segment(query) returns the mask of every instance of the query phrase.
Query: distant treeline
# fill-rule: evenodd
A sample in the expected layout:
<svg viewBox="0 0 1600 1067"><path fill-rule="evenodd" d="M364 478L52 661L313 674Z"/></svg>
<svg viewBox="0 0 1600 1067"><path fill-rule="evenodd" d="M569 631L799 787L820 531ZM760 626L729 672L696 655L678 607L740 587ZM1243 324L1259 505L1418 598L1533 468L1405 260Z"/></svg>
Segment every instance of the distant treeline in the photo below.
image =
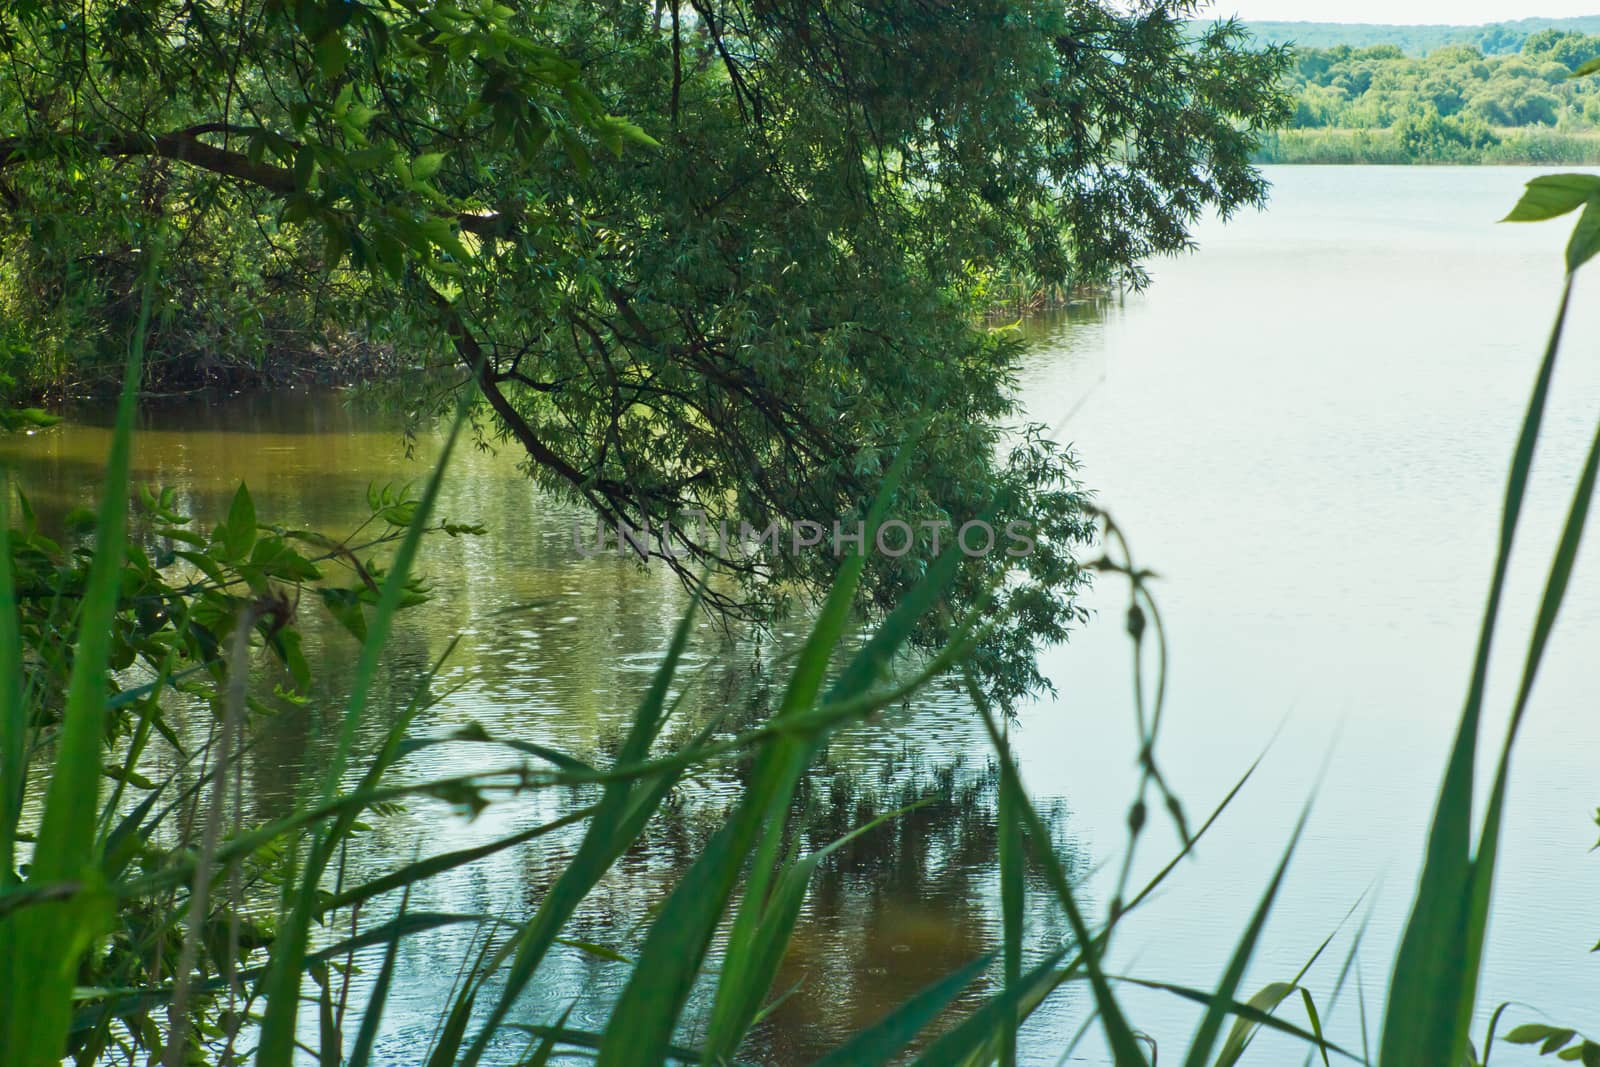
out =
<svg viewBox="0 0 1600 1067"><path fill-rule="evenodd" d="M1256 157L1258 164L1344 164L1393 165L1425 163L1600 166L1600 132L1586 134L1551 130L1509 130L1496 135L1497 142L1475 150L1456 147L1420 153L1394 129L1288 129L1269 135Z"/></svg>
<svg viewBox="0 0 1600 1067"><path fill-rule="evenodd" d="M1287 21L1251 21L1246 24L1256 36L1267 41L1290 43L1302 49L1329 49L1342 45L1359 49L1392 44L1410 55L1423 55L1441 47L1460 45L1476 48L1488 56L1519 52L1526 39L1541 32L1552 30L1590 35L1600 34L1600 15L1561 19L1532 18L1481 25L1415 25L1357 24Z"/></svg>
<svg viewBox="0 0 1600 1067"><path fill-rule="evenodd" d="M1408 55L1395 43L1358 47L1346 43L1325 49L1299 47L1290 76L1297 105L1289 127L1267 142L1259 156L1264 163L1536 163L1575 164L1600 162L1600 77L1573 78L1575 70L1600 55L1600 36L1558 29L1546 29L1524 36L1516 52L1487 55L1481 48L1461 43L1436 47L1423 56Z"/></svg>

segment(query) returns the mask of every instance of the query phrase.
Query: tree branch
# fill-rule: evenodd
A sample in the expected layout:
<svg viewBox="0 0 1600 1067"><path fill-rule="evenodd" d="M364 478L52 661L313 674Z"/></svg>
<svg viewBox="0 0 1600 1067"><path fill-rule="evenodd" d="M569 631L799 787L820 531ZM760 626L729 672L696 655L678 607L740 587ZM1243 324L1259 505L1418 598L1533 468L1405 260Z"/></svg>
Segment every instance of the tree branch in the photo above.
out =
<svg viewBox="0 0 1600 1067"><path fill-rule="evenodd" d="M254 129L222 123L205 123L162 134L116 134L90 146L99 154L108 157L148 156L167 159L245 182L280 196L292 196L298 189L291 170L271 164L251 160L247 154L217 147L199 139L201 135L213 133L250 134ZM505 216L498 214L482 215L463 213L452 216L462 230L484 238L508 237L512 233ZM26 150L31 139L13 136L0 138L0 169L36 161Z"/></svg>

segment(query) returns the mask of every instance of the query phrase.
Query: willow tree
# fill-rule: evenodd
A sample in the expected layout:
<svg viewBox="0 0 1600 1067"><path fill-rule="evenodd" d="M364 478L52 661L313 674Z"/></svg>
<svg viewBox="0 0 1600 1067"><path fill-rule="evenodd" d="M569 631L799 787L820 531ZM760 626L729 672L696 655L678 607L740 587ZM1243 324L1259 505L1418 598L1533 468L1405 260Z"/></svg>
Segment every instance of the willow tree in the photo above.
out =
<svg viewBox="0 0 1600 1067"><path fill-rule="evenodd" d="M1040 684L1033 653L1074 622L1075 555L1091 529L1068 455L1030 422L1015 393L1018 341L983 322L985 287L1009 274L1051 285L1142 281L1141 261L1186 248L1199 215L1259 203L1266 186L1248 162L1260 134L1285 120L1280 51L1256 48L1236 24L1193 30L1193 0L1022 0L576 0L431 4L413 0L137 0L133 3L23 0L0 13L0 186L7 253L73 228L79 243L165 229L178 261L215 243L257 241L360 299L366 328L393 340L416 362L419 392L446 366L482 391L485 430L520 445L536 482L585 503L610 526L677 523L675 540L647 550L687 574L711 562L735 579L718 587L720 608L762 617L829 579L838 545L754 553L697 534L691 512L761 528L858 520L898 451L914 456L893 510L918 536L913 552L871 554L870 607L883 608L927 565L933 541L979 516L1031 524L1035 551L978 559L928 639L999 583L1003 611L978 660L994 695L1008 701ZM228 261L211 255L202 285L227 289Z"/></svg>

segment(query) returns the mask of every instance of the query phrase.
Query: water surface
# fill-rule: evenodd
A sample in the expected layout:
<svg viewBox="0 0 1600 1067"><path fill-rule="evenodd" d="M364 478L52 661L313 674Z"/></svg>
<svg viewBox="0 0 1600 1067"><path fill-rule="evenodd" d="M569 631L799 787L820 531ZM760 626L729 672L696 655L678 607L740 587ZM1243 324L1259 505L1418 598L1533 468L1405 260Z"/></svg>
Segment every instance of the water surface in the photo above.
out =
<svg viewBox="0 0 1600 1067"><path fill-rule="evenodd" d="M1161 572L1158 593L1172 637L1171 699L1159 756L1192 811L1210 807L1265 748L1263 767L1181 877L1120 936L1117 967L1199 986L1213 986L1304 805L1315 796L1310 822L1247 986L1290 977L1363 896L1375 907L1361 966L1368 989L1380 985L1406 914L1428 819L1463 697L1493 556L1508 459L1559 294L1569 221L1537 226L1496 225L1535 171L1524 168L1274 168L1271 210L1201 227L1199 253L1154 265L1154 285L1096 323L1044 327L1023 386L1043 422L1070 416L1059 434L1077 445L1086 481L1129 533L1140 562ZM1579 561L1514 762L1477 1033L1500 1000L1527 1002L1571 1026L1593 1019L1600 965L1588 952L1600 935L1593 765L1600 736L1600 551L1591 537ZM1115 850L1134 773L1128 654L1118 623L1123 591L1106 582L1093 598L1106 615L1047 661L1062 697L1025 715L1024 768L1033 789L1069 796L1080 841L1097 858ZM1581 279L1527 505L1491 680L1484 740L1497 753L1543 578L1600 410L1600 281ZM1154 996L1133 996L1135 1018L1167 1047L1178 1047L1194 1014ZM1345 956L1336 946L1310 975L1312 988L1331 988ZM1346 1010L1333 1027L1359 1045L1359 1021ZM1285 1062L1288 1054L1261 1048L1262 1062Z"/></svg>
<svg viewBox="0 0 1600 1067"><path fill-rule="evenodd" d="M1566 226L1495 226L1532 172L1521 168L1275 168L1271 210L1201 227L1199 253L1156 263L1149 291L1037 321L1022 383L1031 413L1077 449L1085 482L1129 533L1140 563L1153 568L1172 641L1170 701L1157 757L1194 816L1207 812L1263 750L1266 757L1237 803L1161 894L1127 922L1112 951L1116 970L1207 987L1215 982L1303 807L1315 797L1309 825L1247 986L1290 976L1353 908L1373 910L1360 966L1368 990L1380 985L1408 906L1423 834L1461 701L1492 554L1508 455L1557 296ZM573 551L572 512L531 491L512 456L465 450L440 506L446 517L487 524L488 537L436 540L424 556L439 596L399 625L389 678L397 694L460 634L444 680L460 687L419 726L436 737L468 724L593 755L605 752L658 660L684 599L671 575ZM872 836L822 879L778 986L796 989L758 1036L765 1063L801 1063L996 941L991 778L972 718L953 687L941 687L882 724L839 740L817 801L819 832L931 791L942 799L901 827ZM1595 831L1600 580L1592 545L1579 565L1515 761L1482 1003L1516 999L1580 1026L1598 991ZM367 484L422 477L434 439L408 459L397 423L325 396L285 395L152 408L138 438L135 479L179 487L192 512L214 522L238 479L249 481L261 519L342 533L360 521ZM1136 766L1122 589L1105 579L1089 599L1099 617L1046 663L1059 695L1024 710L1016 736L1030 787L1053 807L1061 841L1096 907L1111 893ZM1486 739L1497 745L1539 586L1600 404L1600 311L1582 283L1527 510L1492 683ZM621 948L636 942L646 909L714 827L719 802L738 789L738 768L705 777L604 885L577 921L581 938ZM354 645L306 612L320 688L310 706L264 725L252 771L253 803L265 810L287 805L337 706ZM398 858L481 842L552 816L570 797L497 804L472 822L428 805L377 823L355 862L375 872ZM91 419L0 444L42 510L92 504L108 432ZM526 916L570 841L522 849L429 885L414 907ZM728 706L758 715L788 629L758 646L702 627L688 665L711 665L689 719ZM426 1035L465 946L462 933L446 930L412 943L385 1054L400 1064ZM575 950L555 959L520 1010L522 1021L545 1021L575 1002L575 1024L599 1026L624 971ZM1175 1058L1196 1016L1181 1000L1129 992L1133 1020ZM1083 1018L1079 996L1056 1001L1029 1027L1025 1061L1052 1064ZM478 766L479 750L435 749L413 771L446 774ZM1356 920L1307 979L1314 991L1331 990ZM1135 870L1151 874L1177 845L1157 819ZM1351 990L1327 1023L1335 1039L1361 1044ZM1032 919L1040 941L1060 936L1059 921L1041 905ZM1263 1039L1254 1063L1286 1063L1290 1052ZM1108 1062L1091 1041L1073 1062Z"/></svg>

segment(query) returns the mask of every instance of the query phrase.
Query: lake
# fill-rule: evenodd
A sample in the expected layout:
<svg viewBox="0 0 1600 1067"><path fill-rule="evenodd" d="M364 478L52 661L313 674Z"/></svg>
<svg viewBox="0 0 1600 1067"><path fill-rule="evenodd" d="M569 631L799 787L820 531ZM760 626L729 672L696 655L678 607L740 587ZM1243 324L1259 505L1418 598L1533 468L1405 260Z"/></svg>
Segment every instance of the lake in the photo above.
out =
<svg viewBox="0 0 1600 1067"><path fill-rule="evenodd" d="M1532 169L1274 167L1271 209L1200 226L1196 254L1152 263L1149 290L1033 319L1021 386L1031 414L1076 449L1084 479L1151 569L1171 641L1170 694L1156 757L1197 822L1264 752L1241 796L1158 895L1118 929L1113 970L1201 987L1213 986L1307 803L1311 817L1245 987L1291 977L1341 921L1345 928L1305 981L1324 1000L1370 907L1359 965L1366 987L1380 986L1409 905L1423 837L1461 702L1492 558L1508 456L1558 296L1568 223L1497 227ZM669 573L574 551L575 512L531 492L513 454L464 449L439 509L449 519L486 524L488 535L432 541L423 556L438 597L404 616L391 647L390 707L459 634L441 681L455 689L421 719L420 732L440 737L469 724L591 756L606 752L664 648L685 597ZM955 687L943 685L881 723L835 741L814 807L818 833L925 796L933 803L848 851L821 879L777 988L794 990L756 1035L764 1063L805 1063L925 984L997 943L991 775L977 726ZM1589 949L1600 936L1595 774L1587 761L1600 739L1600 573L1592 544L1581 559L1515 758L1481 1002L1525 1001L1565 1024L1582 1024L1600 986ZM245 479L262 520L342 534L361 521L368 484L422 478L438 441L424 435L408 458L399 420L307 392L157 405L143 415L133 477L178 488L184 507L210 525ZM1095 911L1113 891L1137 769L1123 588L1105 577L1087 599L1096 619L1045 661L1058 693L1023 710L1014 730L1024 771ZM1486 742L1497 750L1538 593L1600 403L1600 292L1592 277L1580 286L1527 507L1491 685ZM602 886L575 923L574 938L627 951L672 872L691 860L740 778L736 767L700 780ZM250 774L252 801L262 813L286 808L337 707L354 642L303 608L317 691L259 727ZM582 797L544 795L497 804L473 820L427 804L377 821L351 859L352 870L482 843L545 820ZM110 430L89 413L62 427L0 441L0 454L45 514L92 503ZM687 666L697 673L686 724L717 708L755 717L799 624L760 641L727 638L703 623ZM563 839L542 841L429 883L412 908L525 917L556 870ZM409 941L381 1053L407 1063L449 989L470 936L453 927ZM572 1026L600 1025L624 969L573 946L540 975L520 1018L546 1022L574 1003ZM1129 1015L1174 1058L1198 1015L1170 994L1128 991ZM1049 1065L1084 1020L1084 998L1070 989L1029 1024L1024 1060ZM474 769L484 757L473 745L432 748L407 766L418 775ZM1178 848L1169 824L1153 817L1134 868L1137 885ZM1360 1047L1353 979L1325 1023L1331 1038ZM1063 925L1037 892L1029 914L1042 940ZM1247 1062L1286 1063L1293 1047L1262 1038ZM1071 1062L1109 1062L1088 1041Z"/></svg>

